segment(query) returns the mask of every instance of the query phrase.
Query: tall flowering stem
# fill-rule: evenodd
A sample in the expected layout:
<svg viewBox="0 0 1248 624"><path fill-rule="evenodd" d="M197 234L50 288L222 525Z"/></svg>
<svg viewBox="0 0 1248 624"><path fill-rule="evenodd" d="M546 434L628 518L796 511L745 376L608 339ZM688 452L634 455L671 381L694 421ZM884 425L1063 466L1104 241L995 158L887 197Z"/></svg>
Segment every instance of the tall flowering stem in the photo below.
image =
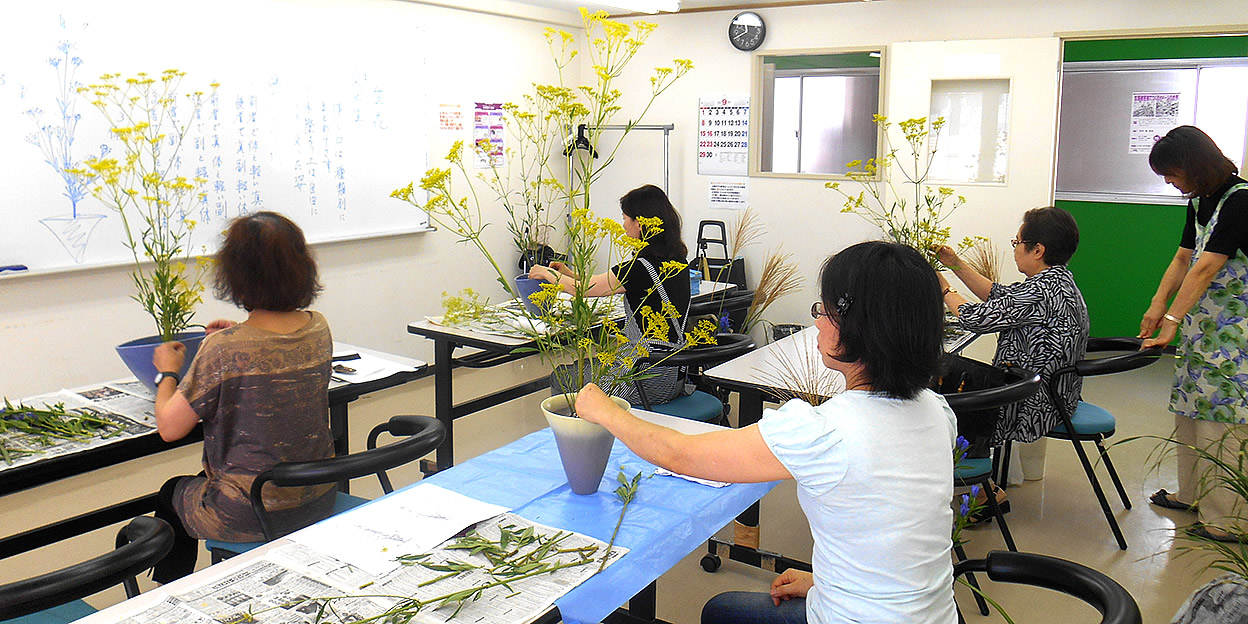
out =
<svg viewBox="0 0 1248 624"><path fill-rule="evenodd" d="M204 93L199 91L181 96L177 95L185 73L172 68L155 77L142 72L124 80L120 74L105 74L98 83L78 89L106 117L112 136L120 145L119 158L87 158L85 167L68 171L88 181L92 194L120 215L125 235L124 243L133 255L134 267L131 276L137 292L133 297L151 315L164 341L190 326L195 306L202 301L202 278L208 263L203 257L188 268L187 247L195 222L186 218L192 203L203 195L198 189L207 180L177 175L178 154L189 129L188 120L196 116ZM179 110L179 102L187 106Z"/></svg>
<svg viewBox="0 0 1248 624"><path fill-rule="evenodd" d="M908 119L897 124L909 149L909 158L899 156L899 149L892 146L889 129L892 125L885 116L876 115L872 118L881 129L885 140L885 155L878 160L872 158L864 162L856 160L846 164L846 176L863 186L857 193L846 192L838 181L824 185L847 198L841 212L853 213L879 227L888 239L914 248L926 256L935 268L940 266L932 252L933 248L945 245L950 237L950 228L944 224L948 217L967 200L952 188L941 186L934 188L927 184L933 157L937 150L939 134L945 123L944 118L936 118L929 126L927 117ZM902 165L902 158L909 160L909 167Z"/></svg>

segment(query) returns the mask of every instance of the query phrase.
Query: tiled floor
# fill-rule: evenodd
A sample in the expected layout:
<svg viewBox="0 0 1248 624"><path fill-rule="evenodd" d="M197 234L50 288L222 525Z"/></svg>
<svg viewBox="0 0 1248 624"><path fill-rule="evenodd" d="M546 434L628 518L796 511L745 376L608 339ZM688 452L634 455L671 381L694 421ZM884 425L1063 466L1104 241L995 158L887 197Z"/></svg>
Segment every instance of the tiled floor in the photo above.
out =
<svg viewBox="0 0 1248 624"><path fill-rule="evenodd" d="M1133 509L1124 511L1114 497L1111 502L1131 548L1119 551L1069 443L1049 442L1046 478L1009 489L1013 510L1007 518L1019 549L1070 559L1107 573L1127 588L1141 606L1145 622L1167 622L1188 594L1214 574L1203 569L1204 557L1197 553L1180 557L1172 538L1174 525L1190 521L1189 515L1148 505L1146 495L1160 487L1175 488L1173 457L1157 459L1154 441L1140 440L1116 446L1111 452L1132 497ZM197 451L184 449L0 498L0 534L8 535L89 509L153 491L169 476L198 471ZM1120 424L1116 440L1139 435L1168 435L1173 418L1166 410L1171 363L1167 360L1138 371L1091 379L1085 384L1085 398L1114 412ZM765 590L773 574L728 561L715 575L703 572L698 565L701 551L687 557L659 581L658 615L672 623L696 623L703 602L717 592L735 589ZM544 426L537 409L537 397L528 397L458 421L455 429L457 458L472 457ZM1100 622L1095 611L1071 598L1043 589L987 584L984 589L1018 622ZM812 539L790 483L780 486L762 501L762 547L808 560ZM361 400L351 406L353 439L358 447L373 424L399 413L431 413L433 393L431 378ZM113 531L102 531L71 542L0 562L0 582L13 581L110 548ZM495 369L457 372L458 400L464 400L481 388L504 387L541 370L535 361ZM995 525L972 530L967 548L972 558L1004 546ZM980 617L967 594L958 592L970 623L1004 621L998 616ZM92 602L102 607L122 599L119 589L99 594ZM405 484L419 478L414 467L396 472L396 483ZM362 480L357 489L369 495L376 490L375 480Z"/></svg>

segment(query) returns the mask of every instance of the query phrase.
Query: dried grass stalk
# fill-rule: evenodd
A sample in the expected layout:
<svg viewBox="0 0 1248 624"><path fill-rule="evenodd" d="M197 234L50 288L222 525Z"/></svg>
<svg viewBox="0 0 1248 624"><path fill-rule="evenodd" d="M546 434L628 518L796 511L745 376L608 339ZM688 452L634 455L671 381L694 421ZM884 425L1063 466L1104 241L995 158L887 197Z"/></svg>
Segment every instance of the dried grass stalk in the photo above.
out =
<svg viewBox="0 0 1248 624"><path fill-rule="evenodd" d="M734 231L731 237L730 259L736 259L743 248L756 242L765 232L761 219L752 208L747 208L736 222Z"/></svg>
<svg viewBox="0 0 1248 624"><path fill-rule="evenodd" d="M804 280L798 271L797 265L791 260L792 254L781 254L777 251L768 252L761 275L752 300L747 312L741 331L747 333L762 320L762 316L770 305L780 298L798 291L802 288Z"/></svg>
<svg viewBox="0 0 1248 624"><path fill-rule="evenodd" d="M782 400L799 399L816 406L844 390L843 384L837 382L836 376L829 374L815 343L802 334L798 334L794 336L795 350L779 349L773 350L774 357L769 360L765 367L755 369L763 383L774 388L776 396Z"/></svg>
<svg viewBox="0 0 1248 624"><path fill-rule="evenodd" d="M999 283L1003 264L1003 255L995 244L988 238L976 237L971 244L964 252L962 257L967 267L995 283Z"/></svg>

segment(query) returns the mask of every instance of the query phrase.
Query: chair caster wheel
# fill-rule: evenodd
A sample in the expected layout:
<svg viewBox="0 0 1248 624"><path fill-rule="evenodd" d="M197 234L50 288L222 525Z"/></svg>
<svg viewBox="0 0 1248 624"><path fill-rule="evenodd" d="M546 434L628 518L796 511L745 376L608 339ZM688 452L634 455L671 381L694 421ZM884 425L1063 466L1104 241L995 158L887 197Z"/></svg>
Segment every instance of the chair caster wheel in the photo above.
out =
<svg viewBox="0 0 1248 624"><path fill-rule="evenodd" d="M712 573L716 572L722 564L721 558L717 555L711 554L705 554L699 563L705 572Z"/></svg>

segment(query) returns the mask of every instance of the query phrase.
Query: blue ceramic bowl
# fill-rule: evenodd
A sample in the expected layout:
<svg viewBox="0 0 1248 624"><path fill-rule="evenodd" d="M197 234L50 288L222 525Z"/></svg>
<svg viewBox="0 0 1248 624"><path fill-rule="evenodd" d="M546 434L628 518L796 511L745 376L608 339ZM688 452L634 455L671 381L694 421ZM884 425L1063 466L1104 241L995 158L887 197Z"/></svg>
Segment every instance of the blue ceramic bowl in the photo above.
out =
<svg viewBox="0 0 1248 624"><path fill-rule="evenodd" d="M156 389L154 382L158 372L152 362L152 354L157 346L163 342L160 336L150 336L130 341L116 347L117 352L130 371L134 374L136 378L155 394ZM188 369L205 335L204 330L175 334L174 340L183 343L186 348L186 358L179 375L184 376Z"/></svg>

